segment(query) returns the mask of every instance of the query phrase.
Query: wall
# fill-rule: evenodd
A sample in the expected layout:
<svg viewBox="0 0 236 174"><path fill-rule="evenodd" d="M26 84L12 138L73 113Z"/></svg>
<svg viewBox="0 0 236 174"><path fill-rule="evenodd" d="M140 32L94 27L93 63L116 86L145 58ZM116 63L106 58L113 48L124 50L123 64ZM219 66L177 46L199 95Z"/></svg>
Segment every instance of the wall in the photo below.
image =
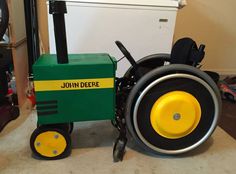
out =
<svg viewBox="0 0 236 174"><path fill-rule="evenodd" d="M8 3L10 18L9 22L10 26L10 41L12 45L11 50L12 48L13 59L15 78L16 76L16 85L18 97L19 106L21 107L25 103L27 98L26 96L26 92L28 85L28 64L27 45L26 38L25 23L24 4L24 0L7 0Z"/></svg>
<svg viewBox="0 0 236 174"><path fill-rule="evenodd" d="M235 14L236 1L234 0L220 1L222 0L188 0L188 5L183 9L179 11L177 18L176 30L174 39L180 38L185 36L189 36L195 39L198 43L202 43L206 44L206 55L203 68L205 69L217 71L223 74L236 74L236 25L235 21L236 13Z"/></svg>
<svg viewBox="0 0 236 174"><path fill-rule="evenodd" d="M202 43L206 44L206 56L203 63L204 64L203 68L206 69L216 71L222 74L236 74L236 61L233 59L236 58L236 26L235 19L236 13L233 11L236 6L236 0L228 0L223 3L223 1L217 0L187 0L188 4L184 9L179 10L177 20L175 35L174 40L176 40L179 38L187 36L194 38L198 43ZM40 34L45 47L46 52L48 49L48 43L47 20L47 13L46 9L45 0L38 0L39 10L39 18Z"/></svg>
<svg viewBox="0 0 236 174"><path fill-rule="evenodd" d="M14 44L23 40L26 38L25 22L24 5L24 1L22 0L8 0L10 15L10 26L16 26L11 28L13 37L11 39Z"/></svg>
<svg viewBox="0 0 236 174"><path fill-rule="evenodd" d="M49 42L48 37L49 39L48 33L48 29L47 31L48 27L47 16L48 12L46 4L46 0L37 0L38 14L39 31L39 35L40 39L42 42L43 49L41 50L44 52L49 52L49 44L48 44Z"/></svg>

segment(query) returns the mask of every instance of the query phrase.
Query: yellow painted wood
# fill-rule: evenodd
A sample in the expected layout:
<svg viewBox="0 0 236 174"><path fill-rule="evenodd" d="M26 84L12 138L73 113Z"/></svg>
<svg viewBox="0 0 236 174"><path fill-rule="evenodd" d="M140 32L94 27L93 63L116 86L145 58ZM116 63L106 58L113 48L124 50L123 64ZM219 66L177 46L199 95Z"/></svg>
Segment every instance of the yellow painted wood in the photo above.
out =
<svg viewBox="0 0 236 174"><path fill-rule="evenodd" d="M186 92L178 91L173 91L175 92L170 92L160 97L155 103L152 108L150 116L151 124L154 130L160 135L166 138L172 139L176 139L184 137L193 132L199 123L201 118L201 108L199 103L196 98L192 95Z"/></svg>
<svg viewBox="0 0 236 174"><path fill-rule="evenodd" d="M64 152L66 148L67 144L65 137L58 132L54 131L47 131L38 135L35 140L34 145L37 152L43 156L48 157L54 157L58 156Z"/></svg>

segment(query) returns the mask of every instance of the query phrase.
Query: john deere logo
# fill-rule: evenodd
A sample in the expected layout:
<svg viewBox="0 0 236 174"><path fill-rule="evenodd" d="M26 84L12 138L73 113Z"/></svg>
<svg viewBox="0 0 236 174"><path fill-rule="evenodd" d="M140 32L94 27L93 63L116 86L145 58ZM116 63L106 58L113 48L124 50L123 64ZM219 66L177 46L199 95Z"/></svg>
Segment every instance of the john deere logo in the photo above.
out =
<svg viewBox="0 0 236 174"><path fill-rule="evenodd" d="M54 80L38 81L34 81L35 88L36 92L45 91L51 91L70 90L80 90L93 89L97 89L114 88L114 78L103 78L99 79L87 79L69 80Z"/></svg>
<svg viewBox="0 0 236 174"><path fill-rule="evenodd" d="M99 82L80 82L80 83L78 82L76 83L62 83L64 84L60 87L63 89L64 88L95 88L93 87L98 88L100 87Z"/></svg>

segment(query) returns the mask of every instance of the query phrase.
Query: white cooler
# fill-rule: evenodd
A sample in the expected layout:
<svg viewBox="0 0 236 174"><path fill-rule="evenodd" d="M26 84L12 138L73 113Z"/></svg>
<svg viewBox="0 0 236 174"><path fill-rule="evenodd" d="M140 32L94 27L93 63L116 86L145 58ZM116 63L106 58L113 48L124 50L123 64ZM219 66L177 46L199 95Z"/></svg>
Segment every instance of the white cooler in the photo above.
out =
<svg viewBox="0 0 236 174"><path fill-rule="evenodd" d="M148 55L158 53L170 53L171 49L177 12L179 5L178 0L69 0L67 4L66 27L67 33L68 53L107 53L119 59L123 56L119 49L115 45L115 40L120 40L127 48L136 60ZM52 16L49 14L49 27L50 53L56 53ZM118 63L118 67L117 76L122 76L130 66L126 59L124 59Z"/></svg>

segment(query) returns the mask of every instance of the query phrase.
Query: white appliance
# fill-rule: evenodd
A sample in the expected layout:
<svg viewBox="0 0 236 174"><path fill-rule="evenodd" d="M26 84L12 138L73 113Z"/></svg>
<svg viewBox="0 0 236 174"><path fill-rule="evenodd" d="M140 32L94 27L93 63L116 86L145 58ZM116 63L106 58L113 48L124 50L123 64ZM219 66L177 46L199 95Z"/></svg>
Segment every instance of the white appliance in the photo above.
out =
<svg viewBox="0 0 236 174"><path fill-rule="evenodd" d="M177 12L180 2L177 0L69 0L67 4L66 27L67 33L68 53L107 53L119 59L123 56L119 49L116 46L114 42L119 39L127 48L136 60L148 55L158 53L170 53L171 49ZM56 53L54 37L52 16L49 14L49 19L50 53ZM118 67L117 76L122 76L130 66L126 59L124 59L118 63Z"/></svg>

